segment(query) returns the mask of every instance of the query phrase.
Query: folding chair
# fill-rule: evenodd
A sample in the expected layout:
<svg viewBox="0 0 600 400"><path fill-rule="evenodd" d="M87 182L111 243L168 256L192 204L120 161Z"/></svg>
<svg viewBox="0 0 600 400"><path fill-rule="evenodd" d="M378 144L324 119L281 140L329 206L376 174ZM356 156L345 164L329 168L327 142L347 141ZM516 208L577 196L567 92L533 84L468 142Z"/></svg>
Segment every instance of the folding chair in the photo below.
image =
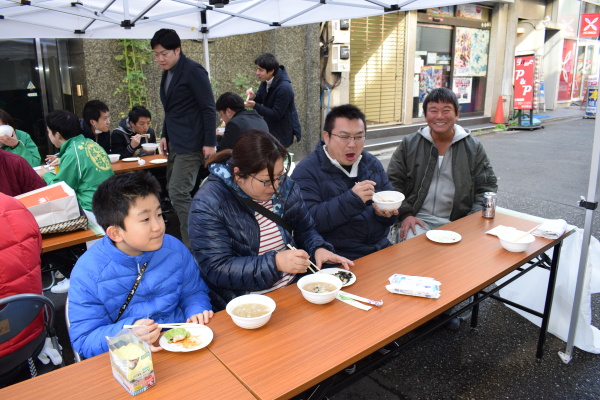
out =
<svg viewBox="0 0 600 400"><path fill-rule="evenodd" d="M65 317L67 329L70 338L70 323L68 314L69 302L68 295L65 304ZM80 362L82 361L82 357L73 349L74 358L75 362Z"/></svg>

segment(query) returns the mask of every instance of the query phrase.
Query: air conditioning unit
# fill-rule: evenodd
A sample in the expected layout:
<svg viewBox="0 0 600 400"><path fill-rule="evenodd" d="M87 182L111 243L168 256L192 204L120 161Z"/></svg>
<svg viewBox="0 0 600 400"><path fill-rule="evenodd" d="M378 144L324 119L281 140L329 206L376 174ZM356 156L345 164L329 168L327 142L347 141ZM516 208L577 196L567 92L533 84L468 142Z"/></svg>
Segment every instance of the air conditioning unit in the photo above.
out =
<svg viewBox="0 0 600 400"><path fill-rule="evenodd" d="M331 46L332 53L331 56L332 67L331 72L350 72L350 45L345 45L335 44Z"/></svg>

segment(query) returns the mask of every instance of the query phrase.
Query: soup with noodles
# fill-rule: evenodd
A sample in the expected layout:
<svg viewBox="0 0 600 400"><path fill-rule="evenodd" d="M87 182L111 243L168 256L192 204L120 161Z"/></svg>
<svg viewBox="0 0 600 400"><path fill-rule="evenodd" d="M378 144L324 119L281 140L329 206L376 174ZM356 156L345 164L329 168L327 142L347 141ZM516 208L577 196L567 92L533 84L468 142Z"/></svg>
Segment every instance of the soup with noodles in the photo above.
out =
<svg viewBox="0 0 600 400"><path fill-rule="evenodd" d="M334 291L337 289L336 286L330 283L324 282L313 282L306 284L303 288L303 289L309 292L316 293L325 293Z"/></svg>
<svg viewBox="0 0 600 400"><path fill-rule="evenodd" d="M270 308L264 304L254 303L246 303L248 304L243 304L236 307L231 311L235 316L245 318L254 318L259 317L265 315L270 312Z"/></svg>

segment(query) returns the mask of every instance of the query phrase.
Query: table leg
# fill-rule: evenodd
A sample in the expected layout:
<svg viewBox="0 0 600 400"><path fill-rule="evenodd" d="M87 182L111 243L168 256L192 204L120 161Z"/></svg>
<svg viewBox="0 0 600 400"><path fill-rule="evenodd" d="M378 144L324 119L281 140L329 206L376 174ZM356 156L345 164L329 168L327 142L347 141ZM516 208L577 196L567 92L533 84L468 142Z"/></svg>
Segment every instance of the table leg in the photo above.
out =
<svg viewBox="0 0 600 400"><path fill-rule="evenodd" d="M473 303L475 304L472 309L471 322L471 328L476 328L478 323L478 321L479 303L477 301L480 295L479 292L478 292L473 295Z"/></svg>
<svg viewBox="0 0 600 400"><path fill-rule="evenodd" d="M541 361L543 354L543 349L545 342L549 321L553 299L557 274L559 258L562 245L562 241L555 246L554 246L552 259L550 267L550 272L548 286L540 332L537 349L536 356L537 361Z"/></svg>

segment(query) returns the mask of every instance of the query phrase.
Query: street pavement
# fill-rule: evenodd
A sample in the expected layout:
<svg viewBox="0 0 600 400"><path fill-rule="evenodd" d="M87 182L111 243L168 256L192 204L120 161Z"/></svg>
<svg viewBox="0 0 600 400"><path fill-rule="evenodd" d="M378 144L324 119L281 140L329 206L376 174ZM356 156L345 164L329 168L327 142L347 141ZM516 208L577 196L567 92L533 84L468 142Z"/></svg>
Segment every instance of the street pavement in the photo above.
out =
<svg viewBox="0 0 600 400"><path fill-rule="evenodd" d="M552 335L548 335L543 359L539 363L534 359L539 330L536 326L497 301L485 301L481 310L479 326L472 330L465 321L458 331L439 330L410 348L403 350L391 362L363 377L339 393L328 397L332 400L388 399L600 399L600 356L584 352L575 348L572 361L567 365L562 362L556 353L565 350L566 343ZM498 205L507 208L547 218L562 218L575 225L583 227L584 210L576 206L580 196L587 194L594 124L595 120L584 120L574 107L574 114L545 124L545 129L511 131L476 136L484 146L499 179ZM592 295L592 324L600 327L600 295ZM386 167L393 149L379 153L380 160ZM599 229L596 215L593 233L597 238Z"/></svg>

